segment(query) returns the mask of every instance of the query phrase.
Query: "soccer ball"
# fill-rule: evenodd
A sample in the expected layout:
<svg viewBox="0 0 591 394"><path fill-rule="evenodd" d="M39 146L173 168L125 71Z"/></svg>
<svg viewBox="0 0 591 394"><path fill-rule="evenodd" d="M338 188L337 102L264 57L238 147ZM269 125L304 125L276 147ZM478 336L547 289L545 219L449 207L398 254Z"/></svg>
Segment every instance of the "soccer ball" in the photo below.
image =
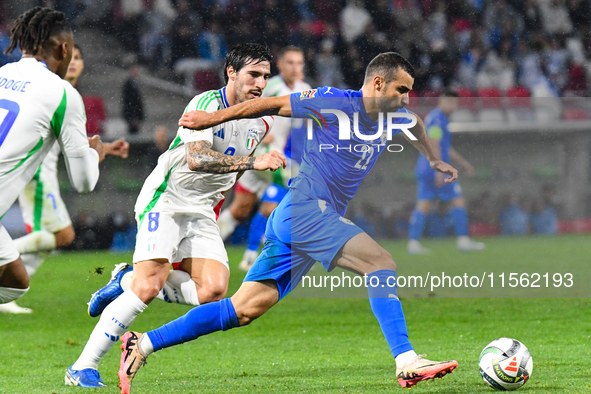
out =
<svg viewBox="0 0 591 394"><path fill-rule="evenodd" d="M525 384L530 377L533 369L533 360L527 347L517 340L509 338L501 338L491 342L481 352L479 361L480 373L484 381L490 386L497 390L501 391L516 390Z"/></svg>

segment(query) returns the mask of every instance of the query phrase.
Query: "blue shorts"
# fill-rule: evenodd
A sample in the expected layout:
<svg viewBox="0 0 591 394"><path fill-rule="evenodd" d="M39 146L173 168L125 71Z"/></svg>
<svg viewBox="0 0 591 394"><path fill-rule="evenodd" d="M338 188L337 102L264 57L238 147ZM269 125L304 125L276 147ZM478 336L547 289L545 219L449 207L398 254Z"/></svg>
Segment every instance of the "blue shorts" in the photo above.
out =
<svg viewBox="0 0 591 394"><path fill-rule="evenodd" d="M461 187L457 181L451 184L446 183L440 188L435 185L435 177L417 177L417 200L432 200L439 199L445 202L448 202L454 199L462 196L462 191Z"/></svg>
<svg viewBox="0 0 591 394"><path fill-rule="evenodd" d="M266 190L261 200L263 202L271 202L279 204L284 197L288 193L288 189L281 185L275 184L271 184Z"/></svg>
<svg viewBox="0 0 591 394"><path fill-rule="evenodd" d="M277 281L280 300L298 285L301 279L312 267L316 261L320 262L329 273L334 267L333 261L335 257L345 244L352 238L363 231L349 220L341 216L329 205L325 201L311 198L292 188L271 215L267 224L265 246L245 277L244 281L259 281L271 279Z"/></svg>

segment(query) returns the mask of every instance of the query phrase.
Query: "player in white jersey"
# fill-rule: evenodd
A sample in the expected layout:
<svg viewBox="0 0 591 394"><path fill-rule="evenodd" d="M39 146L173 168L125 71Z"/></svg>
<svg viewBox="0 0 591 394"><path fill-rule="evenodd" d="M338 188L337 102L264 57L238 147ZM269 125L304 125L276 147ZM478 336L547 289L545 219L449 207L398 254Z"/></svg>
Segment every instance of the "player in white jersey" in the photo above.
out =
<svg viewBox="0 0 591 394"><path fill-rule="evenodd" d="M247 242L247 247L238 268L244 271L248 271L258 255L258 250L265 231L267 219L288 191L286 187L292 171L291 162L288 158L288 167L285 171L280 169L273 173L272 180L262 196L258 212L253 217L250 223ZM263 93L263 97L277 97L311 89L310 85L303 80L304 62L304 54L301 48L293 46L287 46L279 52L277 64L280 74L269 79L267 86ZM303 126L303 119L291 119L280 117L276 117L272 134L266 139L267 145L261 145L259 149L277 150L285 153L286 144L292 128L299 128ZM239 180L240 184L248 174L253 172L248 172Z"/></svg>
<svg viewBox="0 0 591 394"><path fill-rule="evenodd" d="M233 233L237 225L247 217L254 207L258 199L267 197L265 193L272 183L281 178L280 173L276 173L273 177L263 173L248 171L239 180L235 189L235 194L231 204L228 208L221 212L218 223L222 237L225 240ZM280 74L270 79L263 93L263 97L269 97L297 92L310 89L309 85L303 81L304 57L301 48L289 46L282 49L278 55L277 65ZM273 149L283 152L289 133L292 120L288 119L276 118L274 130L257 152L266 149ZM256 246L250 245L248 249L256 249L246 253L239 267L246 270L247 265L257 257L258 241L249 240L249 244L256 244ZM263 218L259 218L255 213L254 228L260 229L262 225L263 233L266 219L273 208L272 203L263 207ZM253 237L260 237L262 233L254 229Z"/></svg>
<svg viewBox="0 0 591 394"><path fill-rule="evenodd" d="M43 159L57 140L63 152L71 183L78 192L89 192L94 188L99 176L98 163L105 157L99 137L87 140L82 99L77 91L67 82L63 80L72 56L74 41L70 27L63 13L46 8L36 7L19 16L10 32L10 44L4 52L11 54L18 44L23 55L19 62L11 63L0 68L0 216L4 215L34 175ZM18 252L6 230L0 224L0 303L7 303L24 295L29 288L29 278Z"/></svg>
<svg viewBox="0 0 591 394"><path fill-rule="evenodd" d="M156 167L146 180L138 198L135 208L138 232L132 267L122 267L114 273L114 279L94 295L89 305L90 316L102 314L80 357L68 370L65 377L65 384L87 387L104 387L97 370L99 361L153 299L158 297L170 302L198 305L222 299L226 295L229 276L228 258L216 222L216 209L223 200L223 193L234 185L238 173L248 170L275 170L286 165L286 159L281 153L274 151L255 158L251 156L257 146L268 133L273 123L273 117L227 122L216 127L203 130L192 130L180 128L168 151L161 155ZM260 97L270 74L270 53L267 47L257 44L243 44L234 48L226 57L226 87L200 94L188 104L186 111L198 109L213 112L244 101ZM171 263L179 263L174 271L170 271ZM132 271L134 280L128 280Z"/></svg>
<svg viewBox="0 0 591 394"><path fill-rule="evenodd" d="M43 255L39 252L68 247L74 241L75 235L73 226L65 204L62 199L59 188L57 164L60 152L59 144L56 142L45 158L31 181L27 185L18 199L28 234L13 241L21 257L30 278L44 261ZM65 78L75 88L84 67L84 62L80 48L76 44ZM105 155L113 155L125 158L128 156L129 145L123 138L111 143L103 143ZM14 301L6 304L0 304L0 312L22 314L32 313L32 309L21 307Z"/></svg>

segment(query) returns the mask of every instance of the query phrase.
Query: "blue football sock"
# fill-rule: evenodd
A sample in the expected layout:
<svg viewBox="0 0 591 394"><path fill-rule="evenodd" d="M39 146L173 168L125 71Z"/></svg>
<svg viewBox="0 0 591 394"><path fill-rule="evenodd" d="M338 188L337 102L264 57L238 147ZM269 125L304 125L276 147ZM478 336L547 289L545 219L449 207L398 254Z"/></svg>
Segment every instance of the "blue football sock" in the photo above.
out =
<svg viewBox="0 0 591 394"><path fill-rule="evenodd" d="M396 272L391 270L380 270L367 275L369 300L372 310L378 321L394 357L408 351L413 350L408 338L408 333L402 307L397 295L397 289L395 285Z"/></svg>
<svg viewBox="0 0 591 394"><path fill-rule="evenodd" d="M183 316L147 333L155 351L196 339L201 336L209 334L220 330L225 331L240 325L230 298L226 298L219 301L210 303L199 306L192 309Z"/></svg>
<svg viewBox="0 0 591 394"><path fill-rule="evenodd" d="M465 208L453 208L451 211L451 215L453 223L456 236L468 236L468 216Z"/></svg>
<svg viewBox="0 0 591 394"><path fill-rule="evenodd" d="M411 216L409 228L409 239L416 240L420 239L424 231L426 225L427 219L427 214L420 211L415 208Z"/></svg>
<svg viewBox="0 0 591 394"><path fill-rule="evenodd" d="M264 235L268 219L258 212L257 212L252 219L249 227L249 231L247 245L247 250L258 251L263 235Z"/></svg>

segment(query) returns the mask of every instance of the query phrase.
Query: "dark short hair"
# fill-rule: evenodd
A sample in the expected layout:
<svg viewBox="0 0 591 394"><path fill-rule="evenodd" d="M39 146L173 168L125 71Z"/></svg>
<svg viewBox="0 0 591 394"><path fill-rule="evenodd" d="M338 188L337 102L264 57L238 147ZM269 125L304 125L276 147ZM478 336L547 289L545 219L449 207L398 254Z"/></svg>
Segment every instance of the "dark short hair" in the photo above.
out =
<svg viewBox="0 0 591 394"><path fill-rule="evenodd" d="M401 55L395 52L387 52L385 53L381 53L371 60L366 69L365 76L365 81L369 80L377 75L381 75L388 82L394 80L399 69L406 71L412 78L415 78L415 70L408 60Z"/></svg>
<svg viewBox="0 0 591 394"><path fill-rule="evenodd" d="M240 44L234 47L227 55L225 59L224 72L224 79L226 84L228 82L227 67L232 66L235 71L238 72L245 66L249 64L257 64L266 61L271 63L272 57L270 49L265 45L254 43L247 43L243 44Z"/></svg>
<svg viewBox="0 0 591 394"><path fill-rule="evenodd" d="M80 46L76 43L74 46L76 50L77 49L80 53L80 57L83 59L84 58L83 53L83 52Z"/></svg>
<svg viewBox="0 0 591 394"><path fill-rule="evenodd" d="M443 90L440 96L443 97L453 97L458 98L459 96L459 94L457 90L452 88L447 88Z"/></svg>
<svg viewBox="0 0 591 394"><path fill-rule="evenodd" d="M295 46L291 45L281 48L277 55L278 60L284 57L284 55L288 52L297 52L302 54L303 56L304 54L304 52L302 48Z"/></svg>
<svg viewBox="0 0 591 394"><path fill-rule="evenodd" d="M10 54L16 49L17 45L20 46L21 52L25 52L35 54L44 47L50 38L65 32L71 34L71 29L64 13L45 7L34 7L18 17L10 31L10 43L3 53Z"/></svg>

